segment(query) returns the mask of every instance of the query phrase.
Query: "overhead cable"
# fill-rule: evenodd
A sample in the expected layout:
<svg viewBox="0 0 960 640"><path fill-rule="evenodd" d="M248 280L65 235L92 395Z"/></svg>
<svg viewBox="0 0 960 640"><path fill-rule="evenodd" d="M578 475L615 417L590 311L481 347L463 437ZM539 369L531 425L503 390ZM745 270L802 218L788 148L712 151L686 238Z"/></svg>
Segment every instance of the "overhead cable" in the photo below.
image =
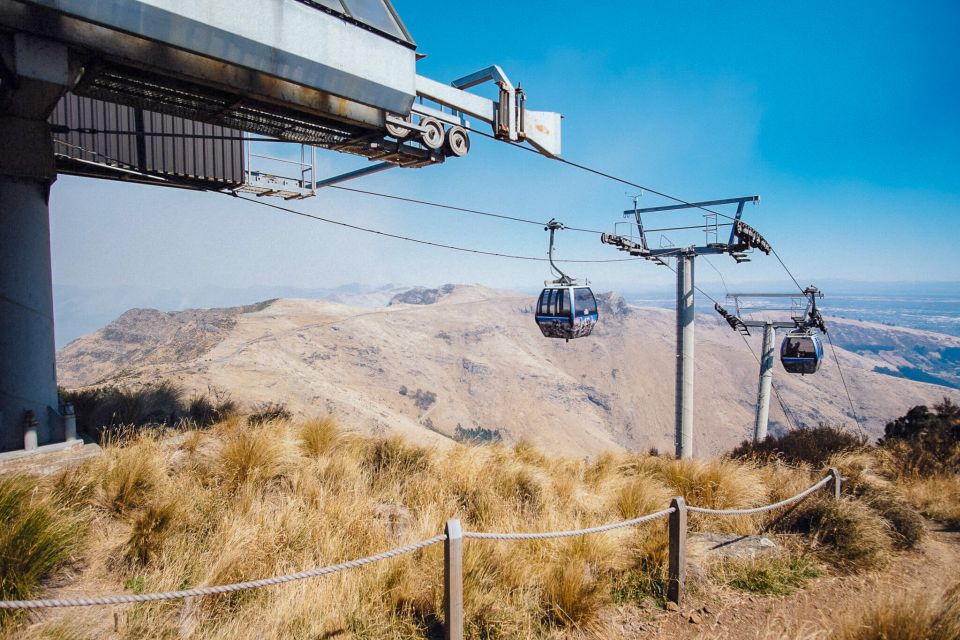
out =
<svg viewBox="0 0 960 640"><path fill-rule="evenodd" d="M828 331L826 334L831 347L834 360L837 364L838 370L844 390L846 394L852 415L853 415L857 429L861 437L865 437L865 436L860 423L860 419L855 408L843 373L842 366L837 356L837 352L832 340L831 334Z"/></svg>
<svg viewBox="0 0 960 640"><path fill-rule="evenodd" d="M392 233L319 216L279 205L259 200L243 197L235 193L215 192L227 195L232 195L241 200L322 222L344 227L363 232L429 246L467 253L519 260L547 262L547 258L488 251L435 242ZM609 263L635 261L643 258L626 258L622 259L586 260L565 259L556 261L566 263Z"/></svg>
<svg viewBox="0 0 960 640"><path fill-rule="evenodd" d="M355 230L423 245L479 255L484 255L509 259L543 262L548 262L547 258L481 250L425 240L408 236L404 236L311 214L268 202L242 197L235 192L216 191L208 189L200 188L201 191L231 195L242 200L318 221L348 228ZM566 263L610 263L636 261L642 258L623 258L619 259L585 260L568 259L556 261ZM120 165L131 166L116 159L100 154L104 158ZM83 147L68 145L82 151L86 151ZM61 140L54 140L62 144L68 144Z"/></svg>
<svg viewBox="0 0 960 640"><path fill-rule="evenodd" d="M734 217L686 200L614 175L558 156L546 156L547 158L604 178L637 188L690 207L700 209L709 213L732 220ZM504 141L491 134L477 130L470 131L486 137L507 143L516 148L543 156L538 150L510 141Z"/></svg>

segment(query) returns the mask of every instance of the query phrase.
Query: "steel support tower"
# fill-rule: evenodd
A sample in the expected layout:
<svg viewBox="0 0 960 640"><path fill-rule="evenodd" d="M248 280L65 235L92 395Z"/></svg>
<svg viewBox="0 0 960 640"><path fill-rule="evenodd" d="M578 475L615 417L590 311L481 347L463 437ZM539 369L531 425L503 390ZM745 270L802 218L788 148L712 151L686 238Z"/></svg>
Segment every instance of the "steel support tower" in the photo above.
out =
<svg viewBox="0 0 960 640"><path fill-rule="evenodd" d="M811 285L801 294L769 293L729 293L726 298L734 300L737 311L736 315L731 314L719 305L715 305L716 309L732 327L743 335L750 335L750 328L763 328L762 352L760 360L757 402L755 417L753 441L757 443L766 439L768 434L769 411L776 346L776 329L792 330L804 327L823 327L824 323L816 306L816 298L823 298L823 293ZM808 302L804 311L792 307L788 309L765 308L764 311L792 311L791 321L758 320L742 319L742 313L751 310L742 306L743 298L789 298L796 299L806 297Z"/></svg>
<svg viewBox="0 0 960 640"><path fill-rule="evenodd" d="M676 276L676 323L675 450L677 458L692 458L694 454L694 407L695 285L694 270L695 258L700 255L730 254L738 263L750 261L745 252L755 248L769 254L770 246L757 231L741 220L745 202L759 203L759 196L743 197L629 210L624 212L624 216L632 216L638 235L630 237L613 234L601 234L601 241L637 257L642 257L666 266L665 259L675 257L677 261ZM716 237L719 226L731 225L730 238L725 242L708 242L704 245L681 248L671 247L651 249L648 244L642 218L644 214L696 208L702 209L737 203L737 211L731 223L718 223L716 212L706 211L712 218L703 227L709 240L711 233Z"/></svg>

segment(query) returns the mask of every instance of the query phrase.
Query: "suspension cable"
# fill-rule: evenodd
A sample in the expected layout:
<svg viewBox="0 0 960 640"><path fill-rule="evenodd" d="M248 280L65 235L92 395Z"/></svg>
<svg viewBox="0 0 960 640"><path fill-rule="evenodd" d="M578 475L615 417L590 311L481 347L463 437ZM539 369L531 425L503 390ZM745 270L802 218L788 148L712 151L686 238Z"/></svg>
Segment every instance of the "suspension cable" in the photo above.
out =
<svg viewBox="0 0 960 640"><path fill-rule="evenodd" d="M254 138L247 134L237 135L198 134L159 132L145 132L85 127L71 127L64 125L52 125L51 129L52 133L75 133L83 135L121 135L141 137L176 138L188 139L295 144L315 146L313 142L268 138ZM496 213L483 211L389 194L335 185L327 185L331 188L374 196L392 199L468 213L510 220L522 223L543 225L543 222ZM734 217L659 191L562 158L556 157L552 159L585 171L644 190L659 196L732 220ZM649 233L668 231L701 229L703 225L684 226L647 229ZM596 234L604 233L599 230L567 226L567 230ZM525 151L541 154L535 150L507 140L509 144ZM106 158L103 154L86 150L59 140L62 144ZM495 136L476 130L470 131L499 141ZM718 226L730 226L729 222Z"/></svg>
<svg viewBox="0 0 960 640"><path fill-rule="evenodd" d="M828 331L826 334L828 338L833 356L836 363L843 387L859 434L862 438L866 437L861 426L859 417L854 406L843 372L842 366L837 355L837 352L832 340L831 334Z"/></svg>
<svg viewBox="0 0 960 640"><path fill-rule="evenodd" d="M400 201L466 213L490 217L541 226L545 226L545 222L521 218L503 214L472 209L446 204L401 196L379 192L336 185L330 185L325 188L331 188L344 191ZM578 231L587 231L591 233L600 233L595 231L583 229L574 229ZM569 229L574 230L573 228L567 227Z"/></svg>
<svg viewBox="0 0 960 640"><path fill-rule="evenodd" d="M806 293L804 288L800 284L786 265L779 255L776 250L771 247L772 252L779 262L796 286L802 293Z"/></svg>
<svg viewBox="0 0 960 640"><path fill-rule="evenodd" d="M268 202L242 197L235 192L218 191L190 185L200 191L232 196L242 200L318 221L359 231L419 244L479 255L519 260L542 262L548 262L547 258L481 250L425 240L408 236L404 236L311 214ZM555 261L563 263L610 263L635 261L643 258L622 258L618 259L586 260L567 259ZM103 154L97 154L105 159L126 167L133 166ZM54 142L66 145L85 152L93 153L80 146L70 144L55 138ZM167 180L167 184L180 184L175 180Z"/></svg>
<svg viewBox="0 0 960 640"><path fill-rule="evenodd" d="M240 196L235 192L230 193L213 191L221 194L231 196L244 201L314 220L359 231L414 243L468 253L510 259L543 262L549 262L548 258L513 254L481 250L425 240L409 236L405 236L319 216L276 204ZM609 263L635 261L643 258L623 258L619 259L585 260L564 259L555 261L565 263Z"/></svg>
<svg viewBox="0 0 960 640"><path fill-rule="evenodd" d="M534 149L509 140L503 140L492 134L477 130L471 129L471 132L501 142L505 142L514 147L567 165L598 176L652 193L656 195L690 207L700 209L714 215L733 220L734 217L666 193L611 174L558 156L547 156Z"/></svg>

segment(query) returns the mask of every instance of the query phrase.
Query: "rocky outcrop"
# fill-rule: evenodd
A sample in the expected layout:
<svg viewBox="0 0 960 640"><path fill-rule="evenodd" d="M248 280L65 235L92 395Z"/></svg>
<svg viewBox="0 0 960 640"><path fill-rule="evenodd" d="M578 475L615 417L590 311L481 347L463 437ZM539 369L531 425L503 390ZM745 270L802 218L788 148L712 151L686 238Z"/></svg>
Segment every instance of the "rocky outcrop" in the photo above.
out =
<svg viewBox="0 0 960 640"><path fill-rule="evenodd" d="M153 365L186 361L199 357L217 344L232 331L240 315L260 311L269 307L273 299L251 305L214 309L194 309L176 312L164 312L153 309L131 309L102 329L72 342L59 352L57 358L58 380L62 386L75 387L95 384L117 372L133 366Z"/></svg>
<svg viewBox="0 0 960 640"><path fill-rule="evenodd" d="M438 289L434 289L422 287L415 287L407 291L397 294L389 301L388 306L399 304L426 305L434 304L443 297L451 293L456 289L455 285L447 284Z"/></svg>

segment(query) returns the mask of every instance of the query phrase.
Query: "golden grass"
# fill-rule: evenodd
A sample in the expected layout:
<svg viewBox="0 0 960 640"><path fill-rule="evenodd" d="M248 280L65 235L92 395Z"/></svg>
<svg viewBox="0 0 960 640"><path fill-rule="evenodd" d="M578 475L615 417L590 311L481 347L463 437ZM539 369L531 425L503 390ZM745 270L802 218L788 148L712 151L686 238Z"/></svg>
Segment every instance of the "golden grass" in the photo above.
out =
<svg viewBox="0 0 960 640"><path fill-rule="evenodd" d="M960 474L951 476L936 476L928 478L920 478L908 480L900 483L900 487L910 502L914 505L926 516L953 528L960 529Z"/></svg>
<svg viewBox="0 0 960 640"><path fill-rule="evenodd" d="M11 600L30 598L38 592L43 581L50 577L78 549L85 521L47 496L36 495L37 484L33 479L22 476L0 476L0 586L0 599ZM15 612L4 610L0 612L0 628L19 616Z"/></svg>
<svg viewBox="0 0 960 640"><path fill-rule="evenodd" d="M606 454L592 461L546 457L529 444L425 448L398 437L372 438L348 434L331 417L302 423L275 421L252 426L237 418L163 442L142 435L106 445L103 456L39 485L42 499L80 511L95 522L84 542L83 571L70 586L71 593L147 592L240 581L293 572L365 556L441 533L448 518L460 518L465 529L479 531L543 531L573 529L618 521L666 508L672 495L683 495L690 504L721 508L757 506L796 492L812 483L809 473L725 460L682 461L634 454ZM604 636L602 613L613 604L651 599L662 604L665 594L666 524L664 520L635 528L565 540L510 542L469 540L464 549L466 630L471 637L502 638ZM254 637L272 640L309 637L428 638L442 625L442 544L421 551L335 575L232 595L118 608L120 638L160 637L231 640ZM824 523L810 529L824 553L835 553L845 526L827 530L828 515L870 508L847 499L844 508L821 506ZM691 518L692 527L757 532L766 518ZM70 612L44 612L41 627L58 634ZM80 616L76 634L83 636L90 617ZM857 534L856 545L874 539Z"/></svg>
<svg viewBox="0 0 960 640"><path fill-rule="evenodd" d="M880 568L890 560L893 544L890 524L865 503L851 498L838 500L821 495L812 497L805 501L795 510L778 523L778 527L806 534L810 537L819 556L837 567L851 572Z"/></svg>
<svg viewBox="0 0 960 640"><path fill-rule="evenodd" d="M345 443L346 437L332 416L326 417L305 422L298 428L298 436L301 449L306 455L317 458L333 452Z"/></svg>
<svg viewBox="0 0 960 640"><path fill-rule="evenodd" d="M956 583L940 598L934 598L925 592L913 595L890 594L870 604L865 611L849 617L843 621L832 636L832 640L957 640L960 636L960 583Z"/></svg>
<svg viewBox="0 0 960 640"><path fill-rule="evenodd" d="M145 504L152 496L163 480L164 472L164 463L156 441L146 436L134 439L128 446L112 446L105 449L104 455L92 469L92 478L99 479L99 485L96 489L96 500L103 508L122 514Z"/></svg>

